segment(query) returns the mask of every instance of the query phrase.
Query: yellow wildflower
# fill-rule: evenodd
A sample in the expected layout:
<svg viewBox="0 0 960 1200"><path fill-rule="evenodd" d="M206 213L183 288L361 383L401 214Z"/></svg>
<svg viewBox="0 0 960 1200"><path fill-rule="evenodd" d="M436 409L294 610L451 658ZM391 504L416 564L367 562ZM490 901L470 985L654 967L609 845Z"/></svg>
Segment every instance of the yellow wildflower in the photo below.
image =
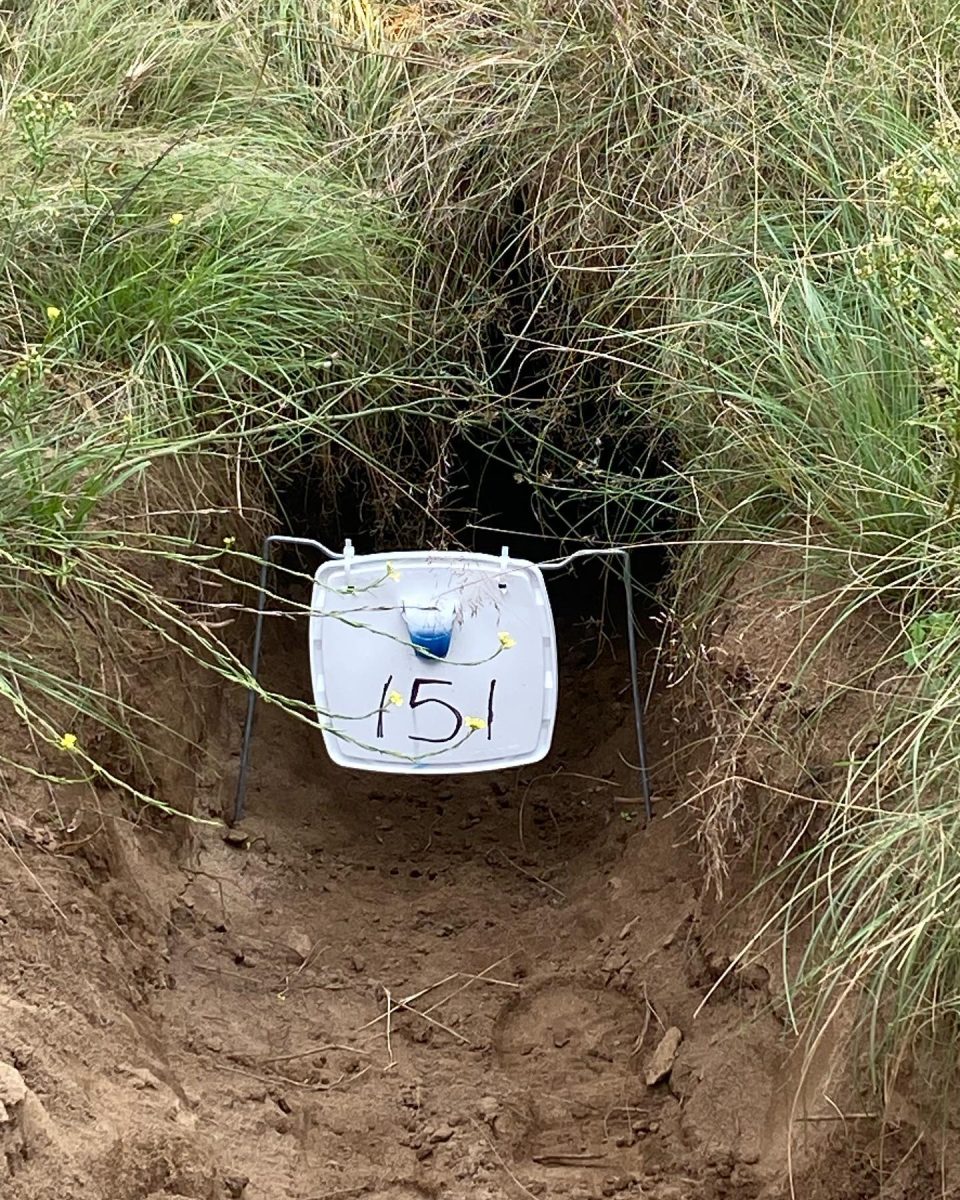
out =
<svg viewBox="0 0 960 1200"><path fill-rule="evenodd" d="M74 750L77 745L77 738L75 734L68 732L62 735L59 742L60 747L65 750L70 751Z"/></svg>
<svg viewBox="0 0 960 1200"><path fill-rule="evenodd" d="M388 562L386 565L386 577L394 581L398 581L401 577L400 572L393 567L392 563Z"/></svg>
<svg viewBox="0 0 960 1200"><path fill-rule="evenodd" d="M485 729L487 726L487 722L481 718L473 716L468 716L466 719L466 726L472 731L477 730L477 731Z"/></svg>
<svg viewBox="0 0 960 1200"><path fill-rule="evenodd" d="M389 704L399 707L404 703L402 695L398 691L394 690L389 693L387 699Z"/></svg>
<svg viewBox="0 0 960 1200"><path fill-rule="evenodd" d="M223 545L227 550L231 549L235 546L236 542L235 536L226 536L222 539L223 541Z"/></svg>
<svg viewBox="0 0 960 1200"><path fill-rule="evenodd" d="M500 646L504 649L510 649L516 645L516 640L512 635L504 631L500 631L498 635Z"/></svg>
<svg viewBox="0 0 960 1200"><path fill-rule="evenodd" d="M170 225L176 228L184 222L184 214L181 212L174 212L169 218Z"/></svg>
<svg viewBox="0 0 960 1200"><path fill-rule="evenodd" d="M46 316L51 323L56 321L62 314L61 309L53 305L48 305L46 308Z"/></svg>

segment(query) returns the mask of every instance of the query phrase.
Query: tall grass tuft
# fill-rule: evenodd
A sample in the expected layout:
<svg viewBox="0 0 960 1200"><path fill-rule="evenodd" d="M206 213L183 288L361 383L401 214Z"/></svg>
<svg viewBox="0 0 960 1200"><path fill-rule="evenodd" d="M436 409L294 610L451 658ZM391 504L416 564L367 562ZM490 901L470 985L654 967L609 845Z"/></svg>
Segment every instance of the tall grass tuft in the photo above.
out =
<svg viewBox="0 0 960 1200"><path fill-rule="evenodd" d="M248 569L234 557L264 525L263 509L290 472L310 472L318 505L332 505L339 485L353 474L370 496L371 523L388 527L395 494L415 494L434 440L428 420L449 382L433 370L434 352L415 327L419 316L403 274L412 241L387 204L326 158L310 131L311 100L305 80L282 75L238 15L199 14L179 1L143 7L119 0L87 0L68 7L39 0L20 6L6 28L0 133L0 260L4 296L0 311L0 586L8 640L0 673L0 694L28 731L33 749L48 747L43 770L93 771L155 802L142 770L120 779L88 738L120 737L141 761L167 718L139 710L127 685L132 661L167 648L239 683L251 682L224 627L241 601ZM54 624L39 638L40 611Z"/></svg>

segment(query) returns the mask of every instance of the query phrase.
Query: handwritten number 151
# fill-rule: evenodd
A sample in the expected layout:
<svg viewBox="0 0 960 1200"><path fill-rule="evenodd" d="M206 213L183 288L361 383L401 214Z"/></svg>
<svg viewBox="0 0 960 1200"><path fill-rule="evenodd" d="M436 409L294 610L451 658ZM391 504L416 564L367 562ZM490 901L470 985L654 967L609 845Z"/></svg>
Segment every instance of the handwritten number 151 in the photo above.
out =
<svg viewBox="0 0 960 1200"><path fill-rule="evenodd" d="M453 723L451 731L444 737L429 737L417 735L408 735L408 740L440 744L452 741L460 734L465 722L463 714L452 704L437 696L420 695L425 688L453 686L452 681L433 678L415 678L412 683L409 698L409 705L412 711L427 705L437 705L448 712ZM376 738L384 738L384 711L393 680L392 674L384 683L379 706ZM487 741L491 740L494 720L494 701L497 679L492 679L489 685L487 702L486 729Z"/></svg>

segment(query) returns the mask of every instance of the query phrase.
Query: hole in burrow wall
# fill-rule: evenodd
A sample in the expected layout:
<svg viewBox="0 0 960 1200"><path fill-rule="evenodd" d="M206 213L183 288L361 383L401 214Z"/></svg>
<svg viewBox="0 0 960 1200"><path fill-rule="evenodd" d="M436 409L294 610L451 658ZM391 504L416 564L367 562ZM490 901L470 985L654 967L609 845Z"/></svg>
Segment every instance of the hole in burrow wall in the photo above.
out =
<svg viewBox="0 0 960 1200"><path fill-rule="evenodd" d="M497 555L505 545L513 557L540 563L563 557L579 549L609 545L613 539L605 511L594 501L580 498L559 509L544 500L537 485L517 472L516 464L494 447L463 438L449 449L455 467L451 509L443 514L443 535L384 545L366 511L369 502L361 480L346 480L338 496L335 511L317 502L317 489L322 485L307 472L287 481L278 495L278 531L291 536L317 539L338 552L349 537L357 553L420 549L467 550ZM592 628L599 643L617 644L623 639L625 599L617 562L597 557L582 560L548 578L552 606L559 625ZM622 544L646 543L631 554L635 609L641 638L649 641L657 635L670 562L660 508L638 506L634 523L624 532ZM305 603L308 588L291 574L312 575L318 564L316 555L293 548L281 548L275 558L284 570L277 579L280 592ZM413 527L419 514L411 502L400 499L398 505L409 505L409 522L400 514L398 525Z"/></svg>
<svg viewBox="0 0 960 1200"><path fill-rule="evenodd" d="M274 814L278 805L304 823L319 819L348 825L359 838L373 819L396 822L396 815L383 816L380 805L399 806L407 816L440 820L465 829L493 804L497 834L510 856L522 849L525 863L549 870L612 824L626 833L642 811L625 628L624 596L619 577L597 558L546 578L556 623L559 658L559 705L551 752L538 764L502 772L428 776L378 775L336 767L328 760L320 733L272 707L261 706L253 748L248 814ZM545 526L527 485L504 481L502 464L493 464L485 478L474 477L470 483L474 507L461 527L458 547L496 554L507 543L513 555L541 561L575 548L562 533ZM269 619L260 678L266 688L310 706L312 699L306 619L302 616ZM640 684L643 694L649 690L659 628L655 598L662 582L665 556L657 551L640 551L633 555L640 638ZM285 533L317 538L338 549L344 536L351 536L359 552L387 549L344 523L344 514L356 510L356 500L344 504L336 523L317 521L307 486L287 493ZM309 580L318 565L316 557L295 550L280 556L279 593L300 606L309 601ZM659 739L652 725L648 719L648 749L655 764ZM464 469L485 465L464 453Z"/></svg>
<svg viewBox="0 0 960 1200"><path fill-rule="evenodd" d="M456 509L445 515L444 526L451 536L384 544L364 518L363 484L346 484L338 497L336 513L316 503L315 482L308 473L287 482L279 494L277 533L318 540L338 552L350 537L357 553L421 549L466 550L497 555L505 545L512 556L541 564L581 549L611 544L602 512L595 512L592 526L586 514L577 521L583 538L570 537L568 523L555 515L550 505L542 503L535 485L519 477L513 464L466 440L453 449L457 472ZM619 578L606 559L591 557L549 577L553 607L558 616L601 622L608 618L614 628L623 622L623 593ZM658 613L664 599L662 591L669 567L669 554L658 538L663 534L649 513L638 512L634 535L624 538L624 545L637 540L647 543L630 555L637 613L642 622ZM282 547L275 558L287 571L311 574L318 566L315 554ZM279 581L281 588L295 586L284 574Z"/></svg>
<svg viewBox="0 0 960 1200"><path fill-rule="evenodd" d="M537 451L536 416L524 432L523 407L548 401L553 387L563 387L572 425L588 430L602 423L601 397L608 383L596 361L570 347L549 350L537 346L534 326L539 282L533 275L522 210L515 211L504 233L494 270L503 300L498 324L484 331L485 371L502 398L501 420L494 420L481 439L468 433L446 447L450 460L445 509L435 539L384 545L362 476L344 478L333 511L321 501L322 480L306 472L287 482L277 499L284 534L318 539L338 550L350 536L358 553L399 549L464 549L497 554L505 544L513 556L540 562L615 540L607 510L589 493L557 501L536 473L520 469ZM623 589L617 574L603 559L588 559L547 579L557 630L561 677L557 724L550 753L540 764L503 773L466 776L380 776L337 768L327 760L319 732L306 734L302 724L273 710L260 716L274 749L255 746L248 811L271 807L279 790L288 798L299 790L271 777L271 766L285 759L297 778L323 784L306 790L305 810L318 803L321 793L339 810L341 797L388 797L450 806L465 797L514 796L533 786L528 813L554 832L575 827L582 838L585 819L583 788L552 786L542 800L531 780L591 776L588 828L610 821L612 813L632 815L629 799L640 795L628 660ZM312 699L305 619L274 621L266 636L262 678L266 687L309 705ZM655 545L633 553L635 604L640 624L641 692L648 693L658 627L658 603L668 565L667 554ZM597 441L594 452L604 471L617 472L651 460L639 434ZM280 592L305 605L317 558L294 550L280 554ZM652 505L640 506L620 524L622 541L653 541L660 532ZM416 528L419 515L414 502L400 497L397 528Z"/></svg>

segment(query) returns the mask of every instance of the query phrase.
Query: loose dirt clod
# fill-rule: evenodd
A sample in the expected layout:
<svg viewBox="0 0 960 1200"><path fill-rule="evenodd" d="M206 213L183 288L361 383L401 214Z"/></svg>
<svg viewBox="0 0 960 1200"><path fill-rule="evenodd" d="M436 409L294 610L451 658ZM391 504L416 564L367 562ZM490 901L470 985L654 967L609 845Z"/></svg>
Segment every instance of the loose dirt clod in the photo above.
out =
<svg viewBox="0 0 960 1200"><path fill-rule="evenodd" d="M500 1112L500 1106L499 1101L494 1097L486 1096L481 1098L478 1104L478 1115L485 1123L493 1127Z"/></svg>
<svg viewBox="0 0 960 1200"><path fill-rule="evenodd" d="M27 1093L27 1087L19 1071L9 1064L0 1062L0 1102L11 1108L23 1103Z"/></svg>
<svg viewBox="0 0 960 1200"><path fill-rule="evenodd" d="M645 1081L648 1087L653 1087L668 1077L672 1070L683 1036L682 1032L677 1026L668 1028L649 1059L645 1073Z"/></svg>

